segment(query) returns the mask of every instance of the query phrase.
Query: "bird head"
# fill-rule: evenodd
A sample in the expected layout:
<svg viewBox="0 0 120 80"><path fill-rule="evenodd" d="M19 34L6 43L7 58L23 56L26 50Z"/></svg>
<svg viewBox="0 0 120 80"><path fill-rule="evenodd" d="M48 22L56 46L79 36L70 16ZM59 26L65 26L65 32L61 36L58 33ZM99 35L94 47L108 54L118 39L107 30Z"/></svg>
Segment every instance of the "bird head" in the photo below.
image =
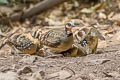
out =
<svg viewBox="0 0 120 80"><path fill-rule="evenodd" d="M72 32L72 28L75 27L74 21L69 21L71 22L67 22L65 25L65 30L66 32L70 32L71 33Z"/></svg>

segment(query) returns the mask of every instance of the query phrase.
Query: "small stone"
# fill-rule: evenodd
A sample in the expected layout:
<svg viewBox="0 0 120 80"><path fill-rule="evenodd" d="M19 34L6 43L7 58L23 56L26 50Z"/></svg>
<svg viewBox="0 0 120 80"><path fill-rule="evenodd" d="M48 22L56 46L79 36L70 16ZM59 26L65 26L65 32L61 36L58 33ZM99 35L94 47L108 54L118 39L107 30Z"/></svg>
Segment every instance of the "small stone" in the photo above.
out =
<svg viewBox="0 0 120 80"><path fill-rule="evenodd" d="M19 75L26 74L32 72L32 69L30 67L26 66L24 67L23 68L18 70L17 72Z"/></svg>
<svg viewBox="0 0 120 80"><path fill-rule="evenodd" d="M19 61L21 63L25 63L30 64L36 61L37 59L37 57L35 56L30 56L26 57L22 57L24 58Z"/></svg>
<svg viewBox="0 0 120 80"><path fill-rule="evenodd" d="M31 77L28 78L28 80L44 80L45 76L45 72L43 71L39 71L34 73L33 73Z"/></svg>
<svg viewBox="0 0 120 80"><path fill-rule="evenodd" d="M0 73L0 80L21 80L19 76L18 77L17 73L13 72L9 72L5 73Z"/></svg>
<svg viewBox="0 0 120 80"><path fill-rule="evenodd" d="M48 75L47 78L47 79L51 79L56 77L60 79L66 79L72 77L72 74L70 72L63 70L60 71L55 73L53 73Z"/></svg>

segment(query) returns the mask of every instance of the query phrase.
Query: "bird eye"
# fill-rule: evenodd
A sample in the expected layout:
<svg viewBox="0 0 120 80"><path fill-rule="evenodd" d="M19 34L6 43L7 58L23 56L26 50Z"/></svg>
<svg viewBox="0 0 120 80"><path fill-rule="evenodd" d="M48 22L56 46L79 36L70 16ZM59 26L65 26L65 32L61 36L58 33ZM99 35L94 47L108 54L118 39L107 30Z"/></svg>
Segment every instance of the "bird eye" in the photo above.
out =
<svg viewBox="0 0 120 80"><path fill-rule="evenodd" d="M69 22L65 25L68 27L75 27L75 24L73 22Z"/></svg>
<svg viewBox="0 0 120 80"><path fill-rule="evenodd" d="M71 26L71 24L69 23L66 25Z"/></svg>

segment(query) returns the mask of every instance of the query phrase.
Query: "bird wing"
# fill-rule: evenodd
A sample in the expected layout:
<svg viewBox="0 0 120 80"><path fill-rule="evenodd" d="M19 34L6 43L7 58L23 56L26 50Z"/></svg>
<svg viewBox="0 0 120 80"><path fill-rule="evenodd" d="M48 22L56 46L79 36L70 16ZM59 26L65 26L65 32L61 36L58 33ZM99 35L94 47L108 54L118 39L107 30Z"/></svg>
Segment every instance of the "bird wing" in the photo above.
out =
<svg viewBox="0 0 120 80"><path fill-rule="evenodd" d="M44 43L46 45L50 47L55 47L55 48L59 46L60 45L62 40L61 40L63 36L61 35L63 34L65 34L55 30L50 30L52 31L49 31L48 35L47 35L45 40Z"/></svg>

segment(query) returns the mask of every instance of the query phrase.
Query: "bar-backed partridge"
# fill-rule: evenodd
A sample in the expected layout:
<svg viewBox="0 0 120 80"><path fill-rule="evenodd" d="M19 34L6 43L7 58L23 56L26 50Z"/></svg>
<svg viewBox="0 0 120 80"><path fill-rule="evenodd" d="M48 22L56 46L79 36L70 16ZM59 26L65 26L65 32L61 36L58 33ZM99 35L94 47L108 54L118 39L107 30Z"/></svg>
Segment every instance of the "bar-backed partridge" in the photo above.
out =
<svg viewBox="0 0 120 80"><path fill-rule="evenodd" d="M17 53L28 54L32 54L36 53L37 49L38 51L39 46L39 42L36 38L35 40L30 33L18 33L16 32L11 34L7 37L5 37L7 38L3 40L5 41L3 41L1 46L0 47L1 48L6 44L7 44L12 48L11 53L16 54L16 53L19 54Z"/></svg>
<svg viewBox="0 0 120 80"><path fill-rule="evenodd" d="M98 43L98 38L101 38L99 39L104 40L104 38L101 34L96 28L92 27L93 28L89 28L85 27L87 28L83 28L76 31L76 33L74 33L74 39L73 48L67 51L71 52L69 53L71 54L67 53L69 54L63 54L66 56L83 56L88 54L92 54L96 52L97 47Z"/></svg>
<svg viewBox="0 0 120 80"><path fill-rule="evenodd" d="M63 29L52 29L44 31L45 30L40 29L34 32L32 36L35 38L38 38L42 46L43 45L47 47L47 48L55 52L55 53L59 53L63 51L65 51L71 48L73 43L73 39L72 28L73 27L75 26L73 22L71 21L65 24L65 28Z"/></svg>
<svg viewBox="0 0 120 80"><path fill-rule="evenodd" d="M79 42L83 41L84 38L89 35L90 36L94 36L102 40L104 40L104 38L100 32L94 27L82 27L84 28L77 29L73 32L74 40L75 41L81 43Z"/></svg>

